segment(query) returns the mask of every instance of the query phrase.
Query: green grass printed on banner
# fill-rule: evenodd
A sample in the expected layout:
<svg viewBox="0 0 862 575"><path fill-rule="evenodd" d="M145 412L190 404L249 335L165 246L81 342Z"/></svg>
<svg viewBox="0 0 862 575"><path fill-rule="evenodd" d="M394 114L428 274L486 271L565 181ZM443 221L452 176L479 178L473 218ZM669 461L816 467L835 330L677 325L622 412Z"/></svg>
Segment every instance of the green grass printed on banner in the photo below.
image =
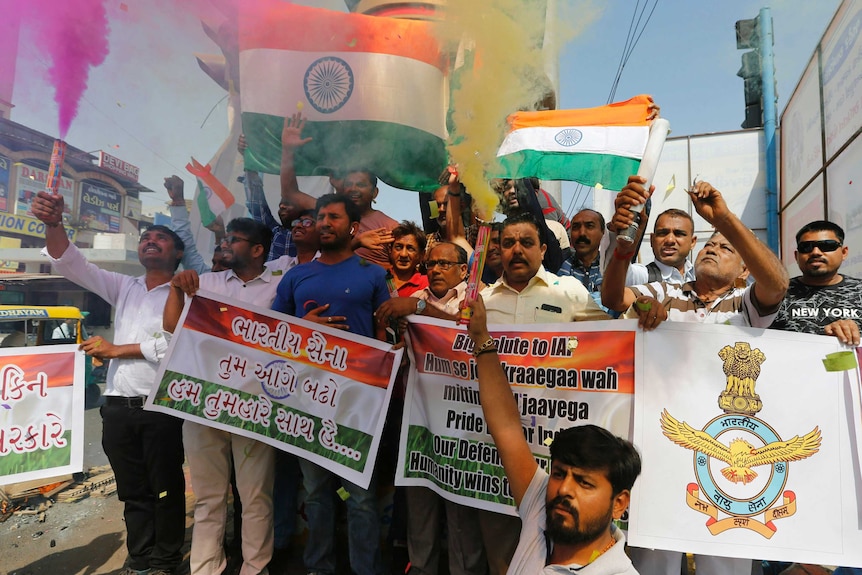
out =
<svg viewBox="0 0 862 575"><path fill-rule="evenodd" d="M343 426L339 426L335 441L360 452L361 456L358 461L328 449L319 443L318 434L322 426L322 419L279 403L269 398L272 403L272 412L269 417L269 426L241 419L223 411L213 421L227 425L296 446L356 471L362 472L367 464L368 456L373 437L369 434ZM236 394L240 399L250 401L256 400L258 396L232 388L223 386L167 369L160 383L154 404L206 419L210 419L203 414L207 397L221 391L226 391ZM296 437L279 431L275 423L278 408L306 417L314 421L313 442L309 442L302 436ZM190 400L174 401L167 392L168 385L175 380L183 379L201 384L201 391L199 397L199 405L195 406Z"/></svg>
<svg viewBox="0 0 862 575"><path fill-rule="evenodd" d="M5 455L0 455L0 477L16 474L49 469L69 465L71 460L71 444L72 430L66 430L62 436L66 443L65 447L53 447L46 450L39 449L35 451L23 453L11 452Z"/></svg>

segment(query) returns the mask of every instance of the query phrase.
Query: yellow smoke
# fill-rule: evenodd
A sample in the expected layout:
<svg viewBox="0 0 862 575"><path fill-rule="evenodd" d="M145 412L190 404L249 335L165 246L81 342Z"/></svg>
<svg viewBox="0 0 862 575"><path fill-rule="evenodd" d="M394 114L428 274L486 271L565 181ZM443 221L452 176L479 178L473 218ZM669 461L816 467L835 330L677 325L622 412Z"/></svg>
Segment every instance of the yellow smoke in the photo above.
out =
<svg viewBox="0 0 862 575"><path fill-rule="evenodd" d="M451 106L453 111L448 150L452 161L458 164L461 180L475 200L479 216L486 220L491 220L499 199L488 184L486 172L494 163L497 149L506 133L506 115L521 109L533 109L551 87L544 70L546 58L558 59L560 47L591 19L593 10L579 10L576 29L568 19L573 1L566 0L556 3L566 5L552 21L553 28L548 36L555 39L554 45L542 47L546 24L546 0L449 0L446 10L446 19L438 29L444 46L460 46L460 53L472 53L475 59L471 70L466 66L454 72L453 81L460 81L460 87L453 88Z"/></svg>

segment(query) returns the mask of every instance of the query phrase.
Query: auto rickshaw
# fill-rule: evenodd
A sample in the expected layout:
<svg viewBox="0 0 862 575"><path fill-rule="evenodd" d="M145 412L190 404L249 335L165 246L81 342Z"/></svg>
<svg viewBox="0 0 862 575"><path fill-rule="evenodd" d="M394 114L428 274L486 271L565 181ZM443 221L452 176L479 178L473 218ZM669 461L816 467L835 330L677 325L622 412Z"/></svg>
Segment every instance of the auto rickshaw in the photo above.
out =
<svg viewBox="0 0 862 575"><path fill-rule="evenodd" d="M83 322L87 314L72 306L46 306L0 305L0 348L69 344L79 344L89 337ZM94 406L100 397L101 391L98 385L104 378L106 367L101 360L86 355L85 364L85 406Z"/></svg>

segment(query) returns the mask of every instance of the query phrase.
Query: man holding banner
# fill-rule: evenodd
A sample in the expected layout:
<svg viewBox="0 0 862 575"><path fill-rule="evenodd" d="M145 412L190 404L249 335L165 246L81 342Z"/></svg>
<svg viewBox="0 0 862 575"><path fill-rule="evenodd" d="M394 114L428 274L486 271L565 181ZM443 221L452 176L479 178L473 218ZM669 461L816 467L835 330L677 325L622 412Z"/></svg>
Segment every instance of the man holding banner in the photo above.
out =
<svg viewBox="0 0 862 575"><path fill-rule="evenodd" d="M512 391L498 356L495 341L488 332L485 308L481 297L473 303L469 333L474 345L473 354L477 363L480 399L483 413L503 465L522 524L519 542L508 572L514 574L543 573L546 567L562 566L564 570L587 575L638 575L625 553L625 536L611 524L613 519L619 519L628 507L631 489L641 469L640 457L632 444L595 425L574 426L559 432L550 447L551 461L551 476L539 466L524 435L519 411L512 399Z"/></svg>
<svg viewBox="0 0 862 575"><path fill-rule="evenodd" d="M346 195L327 194L318 199L316 204L321 256L316 260L290 270L279 285L272 309L284 313L349 331L356 334L383 339L383 328L375 328L373 313L389 298L384 269L354 255L351 244L359 228L360 210ZM332 499L334 482L340 481L348 512L350 563L352 571L358 575L378 575L382 571L379 545L380 529L374 480L364 489L307 460L300 461L307 495L305 506L309 532L304 554L305 567L309 573L335 574L336 562L334 540L336 512Z"/></svg>
<svg viewBox="0 0 862 575"><path fill-rule="evenodd" d="M68 279L100 296L115 308L115 339L113 343L95 335L80 345L87 354L102 360L111 359L104 404L101 409L103 423L102 444L116 477L118 497L123 502L127 536L128 558L122 574L169 575L181 563L185 524L185 481L182 469L183 460L182 421L169 415L143 410L144 400L155 382L157 366L167 349L167 342L162 333L162 314L170 288L169 284L182 258L184 243L172 230L163 226L150 226L141 236L137 255L146 272L143 276L133 277L103 270L88 261L74 244L70 243L62 223L63 197L40 191L32 204L33 214L45 224L47 246L43 251L50 259L54 269Z"/></svg>
<svg viewBox="0 0 862 575"><path fill-rule="evenodd" d="M224 532L232 461L236 475L236 483L242 504L242 575L265 573L273 553L273 480L275 460L275 448L253 439L187 420L182 431L191 474L191 480L196 499L190 565L191 575L221 574L227 565L222 543ZM186 270L176 275L171 282L171 291L165 305L164 330L174 333L184 305L184 295L193 296L200 289L231 297L246 303L266 308L272 305L281 274L297 263L295 257L283 256L265 267L272 240L272 232L266 225L248 218L236 218L227 225L227 234L222 243L222 251L228 270L200 275L194 270Z"/></svg>
<svg viewBox="0 0 862 575"><path fill-rule="evenodd" d="M729 209L720 192L706 181L695 182L689 195L698 214L714 226L716 231L698 254L694 265L696 280L682 285L665 282L656 282L639 286L625 287L626 273L634 252L624 253L619 243L606 268L602 291L602 302L613 310L654 313L652 303L643 303L638 297L651 296L662 302L668 311L658 319L703 323L720 323L765 328L771 324L788 287L788 275L778 258ZM615 200L616 210L611 223L613 231L621 232L634 222L631 206L645 203L655 189L644 188L645 178L632 175ZM644 573L674 575L679 573L681 558L680 552L630 548L630 554L636 567ZM750 575L752 560L698 555L696 559L698 570L712 575ZM746 287L746 279L750 273L756 279L755 283Z"/></svg>

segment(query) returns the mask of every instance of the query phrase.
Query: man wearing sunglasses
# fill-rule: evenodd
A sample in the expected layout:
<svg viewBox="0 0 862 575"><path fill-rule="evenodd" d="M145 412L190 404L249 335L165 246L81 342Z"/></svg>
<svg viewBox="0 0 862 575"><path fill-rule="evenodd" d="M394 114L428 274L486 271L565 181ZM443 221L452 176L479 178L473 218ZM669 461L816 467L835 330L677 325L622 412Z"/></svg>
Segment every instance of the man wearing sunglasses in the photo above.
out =
<svg viewBox="0 0 862 575"><path fill-rule="evenodd" d="M860 345L860 327L862 323L862 280L839 274L839 268L848 255L848 247L844 245L844 230L833 222L818 220L803 226L796 234L797 247L794 255L802 275L790 280L790 286L771 328L804 333L834 335L844 344L855 346Z"/></svg>

